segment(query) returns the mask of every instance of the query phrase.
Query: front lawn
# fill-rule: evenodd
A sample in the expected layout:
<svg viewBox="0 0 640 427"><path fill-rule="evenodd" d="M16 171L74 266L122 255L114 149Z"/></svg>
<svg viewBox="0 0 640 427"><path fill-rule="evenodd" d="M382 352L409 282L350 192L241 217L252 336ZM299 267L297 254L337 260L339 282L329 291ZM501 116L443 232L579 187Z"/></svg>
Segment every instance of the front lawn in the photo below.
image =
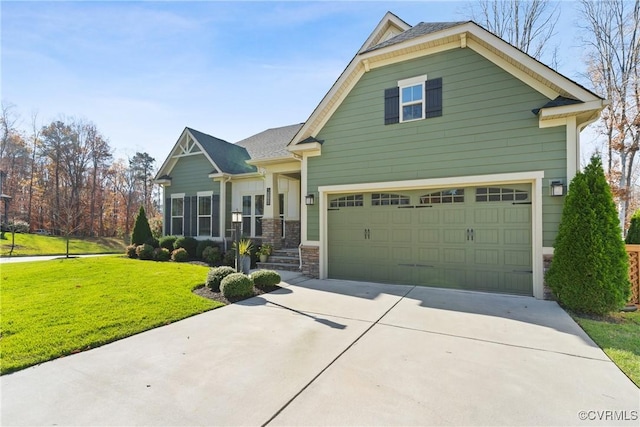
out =
<svg viewBox="0 0 640 427"><path fill-rule="evenodd" d="M1 265L0 289L2 297L0 304L2 319L0 326L1 353L0 358L0 372L4 374L62 356L96 347L152 328L170 323L224 305L220 303L194 295L191 291L206 280L208 267L182 263L143 261L114 256L109 257L64 259Z"/></svg>
<svg viewBox="0 0 640 427"><path fill-rule="evenodd" d="M66 254L66 238L57 236L44 236L32 234L15 233L15 245L12 256L62 255ZM113 253L124 253L125 247L122 239L101 237L90 238L86 237L71 237L70 240L69 250L70 254L90 254ZM4 256L8 256L10 251L12 240L12 234L7 232L5 235L6 239L0 241L0 255Z"/></svg>
<svg viewBox="0 0 640 427"><path fill-rule="evenodd" d="M640 388L640 311L635 312L617 313L605 318L581 317L583 316L573 315L574 319L584 330L603 350L622 371Z"/></svg>

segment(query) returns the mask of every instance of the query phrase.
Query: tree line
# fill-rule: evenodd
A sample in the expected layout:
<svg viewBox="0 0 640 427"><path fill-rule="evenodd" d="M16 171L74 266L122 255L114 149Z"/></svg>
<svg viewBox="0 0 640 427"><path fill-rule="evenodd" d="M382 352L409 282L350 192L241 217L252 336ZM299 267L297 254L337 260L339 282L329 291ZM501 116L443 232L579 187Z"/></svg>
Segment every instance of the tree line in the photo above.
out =
<svg viewBox="0 0 640 427"><path fill-rule="evenodd" d="M60 235L101 236L129 236L133 225L134 215L140 206L144 206L156 228L160 226L160 219L157 190L152 180L155 167L155 159L145 152L139 152L127 159L114 159L113 150L108 140L91 121L74 118L59 118L43 126L37 125L37 115L32 117L30 131L20 130L16 124L19 118L15 112L15 106L3 103L0 119L0 193L10 197L6 216L4 202L1 207L3 225L6 230L5 217L9 224L21 224L31 230L44 229Z"/></svg>

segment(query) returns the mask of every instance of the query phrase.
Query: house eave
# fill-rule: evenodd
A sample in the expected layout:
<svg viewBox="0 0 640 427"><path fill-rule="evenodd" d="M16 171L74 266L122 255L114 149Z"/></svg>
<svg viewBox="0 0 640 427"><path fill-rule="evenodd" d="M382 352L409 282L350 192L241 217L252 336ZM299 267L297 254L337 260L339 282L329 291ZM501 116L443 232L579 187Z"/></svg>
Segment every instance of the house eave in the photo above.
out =
<svg viewBox="0 0 640 427"><path fill-rule="evenodd" d="M250 160L246 161L247 164L252 165L257 167L260 166L270 166L285 163L289 163L295 161L301 161L292 155L290 156L284 156L275 158L255 159Z"/></svg>
<svg viewBox="0 0 640 427"><path fill-rule="evenodd" d="M296 145L289 146L287 149L293 153L300 154L306 153L311 154L317 154L317 155L321 154L321 149L322 145L318 142L311 142L313 143L308 143Z"/></svg>
<svg viewBox="0 0 640 427"><path fill-rule="evenodd" d="M608 102L604 100L597 100L584 103L540 109L538 115L540 123L548 122L554 120L561 119L574 116L578 118L578 123L589 121L598 116L604 107L605 108Z"/></svg>

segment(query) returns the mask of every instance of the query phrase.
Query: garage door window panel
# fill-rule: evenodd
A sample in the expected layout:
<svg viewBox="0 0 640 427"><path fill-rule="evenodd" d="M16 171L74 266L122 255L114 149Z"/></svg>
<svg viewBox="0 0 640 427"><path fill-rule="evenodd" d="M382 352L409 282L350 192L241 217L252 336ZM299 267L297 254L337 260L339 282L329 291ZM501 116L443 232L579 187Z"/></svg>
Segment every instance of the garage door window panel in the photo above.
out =
<svg viewBox="0 0 640 427"><path fill-rule="evenodd" d="M426 205L437 204L443 204L464 203L464 189L459 188L455 189L449 189L426 194L420 197L420 204Z"/></svg>
<svg viewBox="0 0 640 427"><path fill-rule="evenodd" d="M372 206L389 206L410 205L410 197L401 194L385 193L372 193L371 198L371 202Z"/></svg>
<svg viewBox="0 0 640 427"><path fill-rule="evenodd" d="M529 192L527 191L504 187L480 187L476 189L476 202L498 202L502 201L509 202L522 202L529 201Z"/></svg>
<svg viewBox="0 0 640 427"><path fill-rule="evenodd" d="M353 207L364 207L364 197L361 193L356 195L350 195L337 198L330 201L330 208Z"/></svg>

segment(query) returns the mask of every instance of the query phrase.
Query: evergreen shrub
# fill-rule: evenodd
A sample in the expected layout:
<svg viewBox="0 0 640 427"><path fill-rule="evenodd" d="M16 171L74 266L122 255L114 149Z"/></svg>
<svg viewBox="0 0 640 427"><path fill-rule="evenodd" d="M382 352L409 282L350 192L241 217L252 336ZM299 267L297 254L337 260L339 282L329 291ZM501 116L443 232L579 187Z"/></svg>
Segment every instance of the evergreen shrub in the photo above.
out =
<svg viewBox="0 0 640 427"><path fill-rule="evenodd" d="M163 248L165 248L170 251L170 252L174 250L174 244L178 237L177 236L169 235L170 236L165 236L160 238L159 241L159 246Z"/></svg>
<svg viewBox="0 0 640 427"><path fill-rule="evenodd" d="M281 282L281 277L276 271L270 270L259 270L252 273L251 277L256 287L265 290L273 287Z"/></svg>
<svg viewBox="0 0 640 427"><path fill-rule="evenodd" d="M194 237L188 236L184 236L182 237L178 237L174 243L174 249L184 248L187 252L189 257L196 258L196 253L198 242Z"/></svg>
<svg viewBox="0 0 640 427"><path fill-rule="evenodd" d="M137 246L135 245L128 245L126 248L126 256L133 259L137 258L137 254L136 252Z"/></svg>
<svg viewBox="0 0 640 427"><path fill-rule="evenodd" d="M146 215L143 205L142 207L141 205L138 214L136 218L131 238L131 243L137 245L141 245L147 243L148 239L153 239L153 237Z"/></svg>
<svg viewBox="0 0 640 427"><path fill-rule="evenodd" d="M211 266L218 264L221 260L221 254L219 249L216 245L216 247L207 247L203 250L202 255L202 260L209 264Z"/></svg>
<svg viewBox="0 0 640 427"><path fill-rule="evenodd" d="M233 273L222 279L220 286L220 290L225 298L230 299L235 299L249 297L253 295L253 283L251 278L241 273Z"/></svg>
<svg viewBox="0 0 640 427"><path fill-rule="evenodd" d="M185 262L189 260L189 256L187 252L184 248L179 248L174 250L171 254L171 259L175 262Z"/></svg>
<svg viewBox="0 0 640 427"><path fill-rule="evenodd" d="M628 300L630 289L628 259L621 233L617 212L609 186L604 175L600 158L594 156L583 172L579 172L572 181L565 200L559 229L554 246L554 258L546 276L546 280L560 303L568 309L580 313L603 315L623 307Z"/></svg>
<svg viewBox="0 0 640 427"><path fill-rule="evenodd" d="M171 258L171 253L168 249L164 248L155 248L153 253L154 255L154 259L157 261L169 261Z"/></svg>
<svg viewBox="0 0 640 427"><path fill-rule="evenodd" d="M136 253L139 259L142 260L153 260L154 258L154 247L148 244L144 244L142 245L138 245L136 248Z"/></svg>
<svg viewBox="0 0 640 427"><path fill-rule="evenodd" d="M630 220L630 224L625 241L628 244L640 244L640 210L637 210L632 216Z"/></svg>
<svg viewBox="0 0 640 427"><path fill-rule="evenodd" d="M234 268L227 266L222 266L220 267L212 268L208 273L205 285L215 292L220 292L220 285L222 280L227 276L237 272Z"/></svg>

